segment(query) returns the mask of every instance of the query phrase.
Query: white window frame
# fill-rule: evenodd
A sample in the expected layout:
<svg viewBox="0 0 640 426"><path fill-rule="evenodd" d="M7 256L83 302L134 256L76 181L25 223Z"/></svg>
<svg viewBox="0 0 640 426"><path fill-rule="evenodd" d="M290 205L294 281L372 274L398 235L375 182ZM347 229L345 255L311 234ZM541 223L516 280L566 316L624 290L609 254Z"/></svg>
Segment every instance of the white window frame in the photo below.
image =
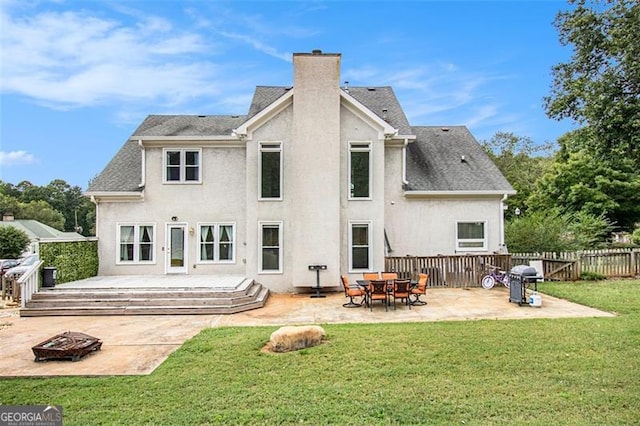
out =
<svg viewBox="0 0 640 426"><path fill-rule="evenodd" d="M197 246L197 263L202 264L232 264L236 263L236 222L203 222L197 224L197 238L195 238ZM213 243L214 251L214 259L212 260L202 259L202 245L201 236L202 228L206 226L214 226L214 239ZM231 226L233 235L231 240L232 248L231 253L232 259L224 259L220 260L220 249L219 232L221 226Z"/></svg>
<svg viewBox="0 0 640 426"><path fill-rule="evenodd" d="M373 160L372 141L349 141L348 166L348 200L371 200L373 192ZM353 186L352 179L352 152L367 152L369 161L369 174L368 178L369 182L369 194L365 197L357 197L352 195L352 190Z"/></svg>
<svg viewBox="0 0 640 426"><path fill-rule="evenodd" d="M134 223L124 222L116 224L116 264L123 265L148 264L156 264L156 244L157 238L156 223ZM133 243L133 260L121 260L120 256L121 252L121 228L126 226L131 226L134 228ZM148 227L149 225L152 229L151 254L152 260L140 260L140 231L141 227Z"/></svg>
<svg viewBox="0 0 640 426"><path fill-rule="evenodd" d="M373 222L370 220L356 220L348 222L349 226L348 235L349 264L349 273L373 272ZM369 268L354 268L353 265L353 228L358 225L366 225L368 233L368 262Z"/></svg>
<svg viewBox="0 0 640 426"><path fill-rule="evenodd" d="M258 272L262 274L283 274L283 221L258 221ZM271 227L278 226L278 235L279 239L278 243L279 255L279 262L277 270L264 270L263 265L263 230L265 226Z"/></svg>
<svg viewBox="0 0 640 426"><path fill-rule="evenodd" d="M258 160L258 199L261 201L283 201L283 158L282 141L263 141L259 143ZM280 160L279 169L279 197L263 197L262 190L262 154L265 152L278 152Z"/></svg>
<svg viewBox="0 0 640 426"><path fill-rule="evenodd" d="M163 157L162 161L163 167L163 184L202 184L202 169L203 167L202 148L163 148ZM167 167L168 167L167 160L167 152L180 152L180 162L179 166L180 172L180 179L176 180L168 180ZM198 180L186 180L186 152L198 152Z"/></svg>
<svg viewBox="0 0 640 426"><path fill-rule="evenodd" d="M456 251L461 252L470 252L487 251L488 244L487 227L487 221L463 220L465 221L456 221L455 229L456 243ZM459 224L468 224L470 223L475 224L483 224L483 238L469 239L461 239L459 235ZM482 243L482 246L476 247L461 247L461 242L474 243Z"/></svg>

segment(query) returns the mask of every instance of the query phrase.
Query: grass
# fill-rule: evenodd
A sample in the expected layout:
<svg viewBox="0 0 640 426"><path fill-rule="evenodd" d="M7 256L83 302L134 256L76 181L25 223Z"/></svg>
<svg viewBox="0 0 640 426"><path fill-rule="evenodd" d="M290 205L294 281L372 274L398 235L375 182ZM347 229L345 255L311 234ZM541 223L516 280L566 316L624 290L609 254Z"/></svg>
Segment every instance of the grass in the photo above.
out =
<svg viewBox="0 0 640 426"><path fill-rule="evenodd" d="M640 280L541 284L540 291L620 314L613 318L443 322L394 324L324 325L329 338L325 345L285 354L265 354L260 350L276 327L224 328L207 329L187 342L150 376L130 377L13 379L0 381L0 402L13 405L50 404L63 405L65 425L126 424L172 425L225 424L446 424L620 425L640 423Z"/></svg>

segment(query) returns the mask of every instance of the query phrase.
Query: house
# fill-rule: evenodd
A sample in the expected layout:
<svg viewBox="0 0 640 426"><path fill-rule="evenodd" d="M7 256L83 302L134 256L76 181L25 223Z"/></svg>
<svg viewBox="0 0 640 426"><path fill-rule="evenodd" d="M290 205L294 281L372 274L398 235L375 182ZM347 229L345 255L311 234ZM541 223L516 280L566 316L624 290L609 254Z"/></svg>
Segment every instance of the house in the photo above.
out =
<svg viewBox="0 0 640 426"><path fill-rule="evenodd" d="M316 286L317 275L321 286L337 287L341 273L360 278L362 272L384 270L385 255L422 255L464 253L490 253L503 247L503 201L514 191L465 126L411 126L391 87L351 87L340 84L340 55L318 52L293 54L293 87L256 87L247 115L148 115L105 168L91 183L86 194L97 204L97 229L101 275L138 274L240 274L254 279L277 293ZM323 265L319 274L309 266Z"/></svg>
<svg viewBox="0 0 640 426"><path fill-rule="evenodd" d="M36 253L40 252L39 247L40 243L51 242L57 242L86 241L88 238L75 232L68 232L60 231L36 220L16 219L10 214L4 214L0 226L11 226L24 232L30 238L31 242L25 254Z"/></svg>

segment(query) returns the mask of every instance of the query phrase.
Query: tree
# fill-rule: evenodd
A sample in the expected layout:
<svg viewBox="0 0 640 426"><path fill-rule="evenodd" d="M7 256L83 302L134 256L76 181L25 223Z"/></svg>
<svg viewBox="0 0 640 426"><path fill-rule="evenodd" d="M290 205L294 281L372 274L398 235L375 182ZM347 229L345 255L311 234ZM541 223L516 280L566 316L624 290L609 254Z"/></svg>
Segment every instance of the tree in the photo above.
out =
<svg viewBox="0 0 640 426"><path fill-rule="evenodd" d="M568 0L575 7L571 10L558 13L555 22L563 46L574 45L571 61L557 65L552 69L553 79L551 95L545 98L545 107L548 116L555 119L571 118L591 130L593 137L580 140L583 144L580 148L592 150L599 158L630 157L640 165L640 42L640 6L637 1L625 0L612 0L604 2L599 0Z"/></svg>
<svg viewBox="0 0 640 426"><path fill-rule="evenodd" d="M17 259L26 251L30 243L30 239L25 232L12 226L0 226L0 258Z"/></svg>
<svg viewBox="0 0 640 426"><path fill-rule="evenodd" d="M624 158L612 159L599 159L584 149L577 152L571 152L564 158L557 158L548 171L536 182L535 187L526 202L530 210L558 209L561 214L576 214L583 212L596 217L602 217L623 230L632 230L640 215L640 174L633 160Z"/></svg>
<svg viewBox="0 0 640 426"><path fill-rule="evenodd" d="M508 132L498 132L488 141L481 141L482 145L490 157L516 191L516 195L509 197L506 203L508 207L506 213L507 218L513 217L516 208L523 212L527 209L525 201L534 189L535 182L549 166L551 162L550 154L552 150L552 144L548 143L536 146L530 138L518 136Z"/></svg>
<svg viewBox="0 0 640 426"><path fill-rule="evenodd" d="M59 230L64 230L65 217L60 212L54 209L46 202L42 200L38 200L36 201L32 201L28 203L20 203L20 208L15 217L18 219L29 219L36 220L47 225Z"/></svg>

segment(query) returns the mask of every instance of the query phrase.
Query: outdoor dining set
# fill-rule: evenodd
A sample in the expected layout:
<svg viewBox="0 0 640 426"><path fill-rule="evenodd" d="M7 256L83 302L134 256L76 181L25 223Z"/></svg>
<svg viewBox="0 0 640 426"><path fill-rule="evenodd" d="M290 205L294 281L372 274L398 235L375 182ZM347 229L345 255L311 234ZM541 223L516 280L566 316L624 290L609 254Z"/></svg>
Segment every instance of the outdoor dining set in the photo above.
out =
<svg viewBox="0 0 640 426"><path fill-rule="evenodd" d="M371 273L363 273L363 280L356 280L356 283L350 283L347 275L342 275L341 279L345 292L345 296L349 298L349 302L344 304L343 307L352 308L365 306L373 310L373 304L377 301L381 302L387 312L392 300L394 309L396 309L397 301L399 301L410 309L412 306L428 304L420 297L425 295L429 276L423 273L419 274L417 280L403 279L399 278L397 273L391 272L375 272Z"/></svg>

